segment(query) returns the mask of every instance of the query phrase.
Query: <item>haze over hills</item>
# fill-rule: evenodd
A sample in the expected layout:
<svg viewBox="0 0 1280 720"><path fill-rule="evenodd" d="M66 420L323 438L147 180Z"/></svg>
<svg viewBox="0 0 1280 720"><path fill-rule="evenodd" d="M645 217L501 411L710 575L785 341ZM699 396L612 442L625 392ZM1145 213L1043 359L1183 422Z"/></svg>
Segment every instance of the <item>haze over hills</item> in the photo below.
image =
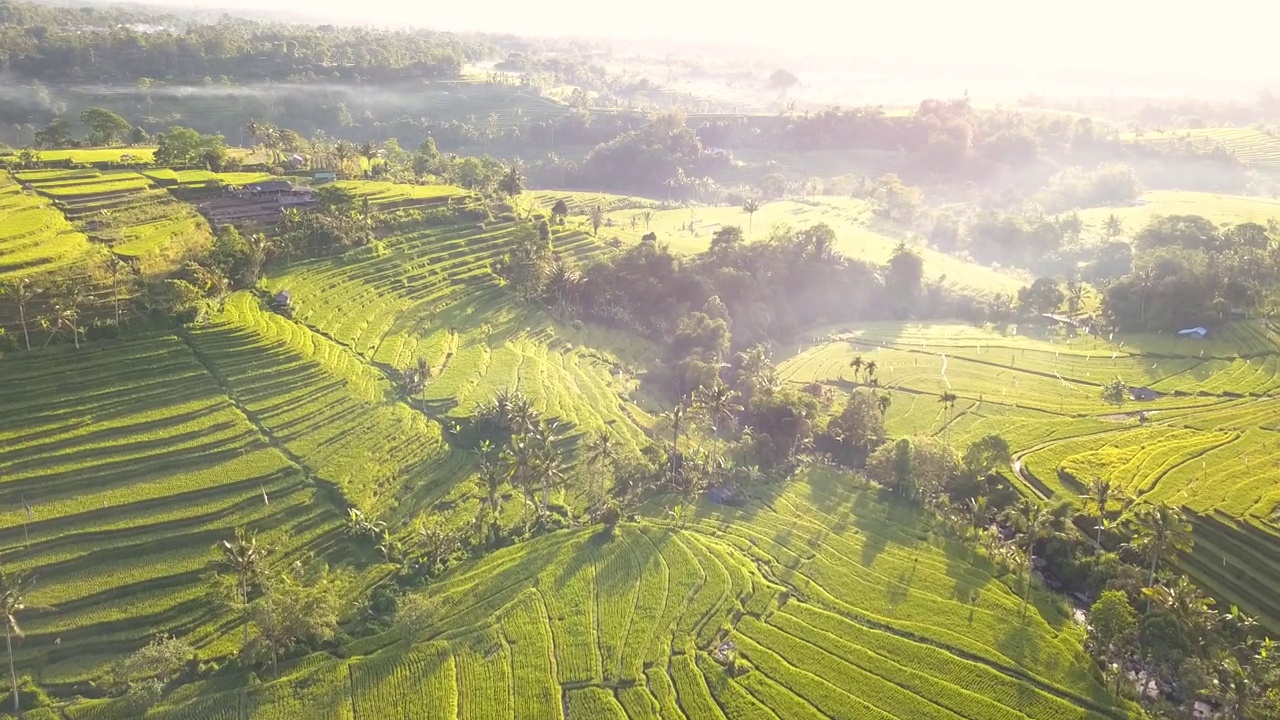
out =
<svg viewBox="0 0 1280 720"><path fill-rule="evenodd" d="M169 9L0 0L0 625L0 716L28 720L1070 720L1277 720L1280 710L1280 480L1280 106L1260 54L1270 10L1229 4L1199 11L1088 1L1054 13L1007 3L851 8L559 3L403 8L389 1L182 4Z"/></svg>
<svg viewBox="0 0 1280 720"><path fill-rule="evenodd" d="M993 102L1029 95L1096 98L1114 95L1153 98L1195 97L1206 100L1252 100L1260 89L1280 85L1280 72L1271 57L1271 29L1280 19L1280 10L1271 4L1232 0L1215 4L1211 13L1202 7L1145 0L1118 2L1087 0L1060 6L1002 0L961 3L933 0L904 3L825 3L814 0L780 9L726 3L661 0L646 4L643 12L608 10L590 0L558 0L548 3L500 2L483 4L451 3L422 6L386 0L352 3L341 0L280 0L265 8L252 0L203 0L182 5L307 20L549 37L564 36L623 43L616 52L658 53L673 49L714 58L731 53L746 61L799 68L807 82L840 89L821 93L823 100L835 103L911 103L922 97L969 95Z"/></svg>

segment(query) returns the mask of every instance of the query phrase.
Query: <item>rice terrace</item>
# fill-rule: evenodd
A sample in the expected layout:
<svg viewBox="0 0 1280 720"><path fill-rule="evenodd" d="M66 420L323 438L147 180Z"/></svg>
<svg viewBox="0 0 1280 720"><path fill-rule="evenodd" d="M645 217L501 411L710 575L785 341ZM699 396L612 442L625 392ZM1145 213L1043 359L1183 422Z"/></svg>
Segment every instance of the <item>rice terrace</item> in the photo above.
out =
<svg viewBox="0 0 1280 720"><path fill-rule="evenodd" d="M384 2L330 11L286 0L273 10L0 1L0 620L5 626L0 716L26 720L1183 720L1273 720L1280 715L1280 178L1280 103L1244 62L1231 85L1165 87L1113 56L1103 75L1037 72L1052 52L1017 57L1036 84L976 58L1004 41L945 9L871 29L906 46L927 23L964 28L966 51L888 51L875 68L820 39L828 22L806 21L804 37L777 17L695 21L703 3L683 7L689 21L641 44L552 3L555 33L495 7L448 32ZM680 42L684 27L713 27L740 43Z"/></svg>

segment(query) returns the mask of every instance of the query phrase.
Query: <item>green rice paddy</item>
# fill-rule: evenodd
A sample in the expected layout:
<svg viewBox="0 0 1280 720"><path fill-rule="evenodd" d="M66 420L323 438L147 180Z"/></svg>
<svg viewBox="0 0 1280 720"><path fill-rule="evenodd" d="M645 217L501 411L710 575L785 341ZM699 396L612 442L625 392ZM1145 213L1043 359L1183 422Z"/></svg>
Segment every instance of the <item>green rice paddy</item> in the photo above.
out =
<svg viewBox="0 0 1280 720"><path fill-rule="evenodd" d="M209 708L234 708L224 717L609 718L828 718L1125 718L1132 709L1116 705L1096 677L1081 645L1083 632L1043 596L1022 612L1022 599L972 551L931 537L914 510L849 486L846 476L811 470L773 495L736 510L706 504L680 522L664 520L660 507L620 526L612 539L601 538L597 529L562 532L498 551L435 582L429 591L440 609L410 645L395 630L358 646L364 651L342 660L322 655L284 682L220 692L214 687L147 713L153 719L218 717ZM736 657L732 673L712 655L721 647Z"/></svg>
<svg viewBox="0 0 1280 720"><path fill-rule="evenodd" d="M1269 572L1280 563L1280 409L1280 337L1258 321L1243 321L1220 327L1205 342L1153 335L1105 338L1030 336L960 325L875 323L842 329L809 348L802 347L779 368L783 379L796 383L817 382L848 390L856 380L850 361L856 356L876 363L876 376L893 398L886 418L892 433L937 435L958 446L991 433L1003 435L1014 451L1020 479L1028 493L1076 501L1092 478L1101 477L1145 500L1175 503L1193 512L1197 546L1184 565L1216 595L1260 615L1270 627L1280 627L1280 607L1273 594L1256 590L1275 582ZM1131 401L1118 408L1101 401L1101 385L1117 375L1134 387L1149 387L1160 395L1155 400ZM1218 551L1222 541L1200 543L1200 534L1223 533L1217 525L1239 530L1243 549L1233 554ZM953 408L938 402L944 391L958 396ZM1138 412L1146 412L1147 423L1139 423ZM1203 571L1212 560L1212 574Z"/></svg>

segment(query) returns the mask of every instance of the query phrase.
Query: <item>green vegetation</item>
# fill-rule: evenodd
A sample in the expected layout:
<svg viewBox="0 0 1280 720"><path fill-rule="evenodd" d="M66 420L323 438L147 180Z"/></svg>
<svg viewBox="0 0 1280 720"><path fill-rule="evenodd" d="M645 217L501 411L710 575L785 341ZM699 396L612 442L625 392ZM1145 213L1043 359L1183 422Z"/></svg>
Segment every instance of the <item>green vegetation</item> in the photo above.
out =
<svg viewBox="0 0 1280 720"><path fill-rule="evenodd" d="M1275 416L1280 388L1280 337L1262 322L1242 321L1218 327L1214 337L1201 341L1153 335L1115 336L1114 341L1088 336L1071 337L1012 327L1004 332L965 326L880 323L844 330L786 360L779 368L780 378L795 384L819 383L846 389L861 381L850 363L856 357L875 362L878 383L892 400L885 420L891 434L932 435L962 445L989 434L1001 435L1014 451L1016 479L1028 494L1077 502L1093 478L1106 478L1117 491L1147 502L1166 502L1192 510L1197 542L1185 565L1196 579L1273 626L1280 626L1280 605L1248 587L1280 560L1272 545L1280 536L1280 502L1274 458L1277 440ZM1239 528L1244 536L1257 538L1227 554L1199 540L1201 532L1220 532L1224 528ZM1100 389L1117 376L1131 388L1149 388L1157 394L1151 399L1131 400L1126 389L1120 405L1102 402ZM953 409L938 401L945 394L954 396Z"/></svg>
<svg viewBox="0 0 1280 720"><path fill-rule="evenodd" d="M670 716L732 718L842 716L1007 718L1128 717L1128 708L1114 704L1081 656L1083 637L1045 596L1018 620L1021 601L990 565L958 545L929 538L916 511L867 489L850 488L843 474L812 470L768 500L775 510L755 502L737 511L704 504L675 524L654 515L621 526L610 540L591 530L561 533L503 550L438 580L429 594L434 611L412 645L389 632L347 661L319 660L296 672L293 682L314 688L304 696L276 697L271 685L227 692L214 686L151 712L155 718L179 718L216 702L256 706L255 717L289 712L324 716L372 707L383 713L415 712L427 689L445 713L477 718L506 713L559 717L562 706L600 718ZM352 683L315 692L349 671Z"/></svg>

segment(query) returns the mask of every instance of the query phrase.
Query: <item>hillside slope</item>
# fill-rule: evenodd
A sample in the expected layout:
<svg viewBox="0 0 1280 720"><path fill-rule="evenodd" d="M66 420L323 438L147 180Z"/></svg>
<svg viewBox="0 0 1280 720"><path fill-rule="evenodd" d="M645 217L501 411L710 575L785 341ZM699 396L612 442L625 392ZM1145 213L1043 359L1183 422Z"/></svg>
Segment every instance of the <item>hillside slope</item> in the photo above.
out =
<svg viewBox="0 0 1280 720"><path fill-rule="evenodd" d="M349 646L350 659L313 655L282 681L228 692L210 686L148 713L147 719L236 717L593 718L1040 718L1128 718L1128 709L1113 706L1081 648L1082 632L1044 595L1028 606L966 548L934 538L916 511L858 487L844 474L812 469L772 496L736 510L706 503L674 522L657 507L637 522L622 523L610 539L597 529L560 532L512 547L465 566L431 584L435 615L411 645L396 631ZM96 717L111 717L108 706L90 705Z"/></svg>

